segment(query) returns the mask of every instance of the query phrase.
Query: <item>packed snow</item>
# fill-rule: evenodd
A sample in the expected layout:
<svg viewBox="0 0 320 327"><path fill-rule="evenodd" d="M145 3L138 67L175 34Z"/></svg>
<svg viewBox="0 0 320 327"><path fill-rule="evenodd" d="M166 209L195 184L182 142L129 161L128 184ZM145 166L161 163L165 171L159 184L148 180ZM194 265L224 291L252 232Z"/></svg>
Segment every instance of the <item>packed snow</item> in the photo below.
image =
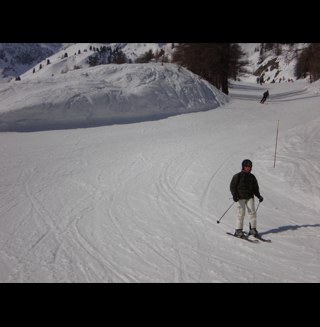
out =
<svg viewBox="0 0 320 327"><path fill-rule="evenodd" d="M0 138L0 283L32 282L173 283L211 283L250 282L275 283L320 282L320 197L319 174L320 147L319 84L314 83L311 89L306 81L263 85L246 82L233 82L228 102L219 91L185 70L179 71L172 64L145 66L99 67L70 72L49 82L30 80L1 85L0 110L1 129ZM232 176L240 171L242 159L253 160L253 174L257 177L264 200L258 210L258 231L273 242L254 244L228 236L225 232L234 232L236 217L236 205L231 207L218 225L218 220L233 202L229 189ZM100 117L106 99L115 112L127 113L139 116L139 122L87 128L89 111L93 117ZM149 121L149 109L152 116L165 110L176 115L163 119ZM61 122L67 120L68 128L76 117L76 129L63 129ZM270 95L265 104L258 103L267 87ZM274 169L276 131L279 122L277 155ZM46 124L49 130L33 131ZM70 112L60 109L69 102ZM31 132L16 132L24 126ZM42 124L34 123L39 115ZM246 216L244 224L248 230L248 220ZM69 74L76 74L67 80Z"/></svg>

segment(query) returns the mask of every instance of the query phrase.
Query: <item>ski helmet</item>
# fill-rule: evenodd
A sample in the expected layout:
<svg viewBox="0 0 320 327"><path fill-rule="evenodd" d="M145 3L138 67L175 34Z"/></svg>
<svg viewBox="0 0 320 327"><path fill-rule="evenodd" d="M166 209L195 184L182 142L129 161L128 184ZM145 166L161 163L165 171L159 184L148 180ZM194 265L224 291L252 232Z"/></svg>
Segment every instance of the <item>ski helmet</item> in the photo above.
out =
<svg viewBox="0 0 320 327"><path fill-rule="evenodd" d="M242 164L242 168L243 170L245 165L250 165L252 168L252 161L248 159L244 159L246 160L243 160Z"/></svg>

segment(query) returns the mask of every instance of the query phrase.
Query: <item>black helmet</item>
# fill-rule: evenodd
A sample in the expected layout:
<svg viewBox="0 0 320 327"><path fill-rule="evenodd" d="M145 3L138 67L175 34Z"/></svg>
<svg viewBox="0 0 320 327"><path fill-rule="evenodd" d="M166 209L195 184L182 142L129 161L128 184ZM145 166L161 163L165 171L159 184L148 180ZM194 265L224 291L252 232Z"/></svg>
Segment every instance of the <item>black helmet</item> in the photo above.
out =
<svg viewBox="0 0 320 327"><path fill-rule="evenodd" d="M244 159L246 160L243 160L242 164L242 168L243 170L245 165L250 165L252 168L252 161L248 159Z"/></svg>

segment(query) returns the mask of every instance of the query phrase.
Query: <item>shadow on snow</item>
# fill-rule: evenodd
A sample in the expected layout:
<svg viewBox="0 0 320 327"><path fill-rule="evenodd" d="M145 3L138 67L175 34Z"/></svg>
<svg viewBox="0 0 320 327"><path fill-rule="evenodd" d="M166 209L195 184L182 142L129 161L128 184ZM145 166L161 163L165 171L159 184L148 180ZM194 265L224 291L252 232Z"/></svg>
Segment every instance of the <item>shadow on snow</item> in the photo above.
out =
<svg viewBox="0 0 320 327"><path fill-rule="evenodd" d="M284 226L259 233L262 237L262 235L273 234L284 232L290 230L292 231L295 230L302 228L315 227L320 227L320 224L306 224L304 225L290 225Z"/></svg>

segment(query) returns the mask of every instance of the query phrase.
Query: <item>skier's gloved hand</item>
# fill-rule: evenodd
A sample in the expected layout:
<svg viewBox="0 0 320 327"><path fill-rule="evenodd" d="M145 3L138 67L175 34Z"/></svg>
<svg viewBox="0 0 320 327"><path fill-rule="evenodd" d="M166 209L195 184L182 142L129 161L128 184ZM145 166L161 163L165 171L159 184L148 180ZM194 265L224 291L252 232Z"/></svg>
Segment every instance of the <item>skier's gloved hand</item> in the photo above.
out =
<svg viewBox="0 0 320 327"><path fill-rule="evenodd" d="M262 196L260 196L259 199L260 204L262 201L263 203L263 199L264 200Z"/></svg>
<svg viewBox="0 0 320 327"><path fill-rule="evenodd" d="M236 195L234 195L233 198L234 202L238 202L239 201L239 197Z"/></svg>

